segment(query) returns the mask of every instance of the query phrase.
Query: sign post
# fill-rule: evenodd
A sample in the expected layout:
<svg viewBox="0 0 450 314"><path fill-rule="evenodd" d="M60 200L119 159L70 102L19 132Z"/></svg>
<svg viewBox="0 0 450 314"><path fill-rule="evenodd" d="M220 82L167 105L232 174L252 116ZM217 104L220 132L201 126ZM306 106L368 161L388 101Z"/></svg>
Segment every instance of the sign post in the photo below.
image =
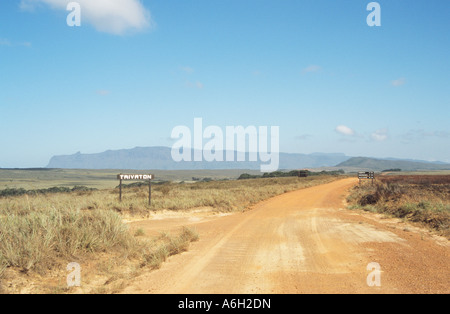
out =
<svg viewBox="0 0 450 314"><path fill-rule="evenodd" d="M359 182L360 186L363 179L367 179L372 180L372 185L373 185L375 177L375 176L374 172L359 172L358 174Z"/></svg>
<svg viewBox="0 0 450 314"><path fill-rule="evenodd" d="M308 170L301 170L299 171L298 172L298 177L308 177Z"/></svg>
<svg viewBox="0 0 450 314"><path fill-rule="evenodd" d="M122 181L125 180L132 180L137 181L139 180L144 181L148 181L149 183L149 206L151 206L151 180L155 179L154 178L154 175L150 174L120 174L116 176L119 181L120 179L119 192L119 200L121 203L122 199Z"/></svg>
<svg viewBox="0 0 450 314"><path fill-rule="evenodd" d="M122 181L120 178L119 193L119 200L121 203L122 199Z"/></svg>

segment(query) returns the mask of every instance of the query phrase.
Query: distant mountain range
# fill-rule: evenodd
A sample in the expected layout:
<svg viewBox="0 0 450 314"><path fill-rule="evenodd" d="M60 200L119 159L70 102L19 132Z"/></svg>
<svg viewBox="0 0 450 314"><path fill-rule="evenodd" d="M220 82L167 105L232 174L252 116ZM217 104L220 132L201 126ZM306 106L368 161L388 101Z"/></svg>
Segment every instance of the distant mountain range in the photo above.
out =
<svg viewBox="0 0 450 314"><path fill-rule="evenodd" d="M196 162L185 162L187 161L176 162L172 159L170 147L138 147L133 149L113 150L109 150L101 153L93 154L85 154L77 153L73 155L59 156L52 157L46 168L81 169L123 169L146 170L194 170L203 169L207 170L218 169L238 169L259 170L261 165L266 163L259 160L255 162L248 161L249 157L247 153L243 162L236 161L232 162L228 161L220 162L215 161L211 162L204 161ZM279 158L279 169L286 169L310 168L325 167L331 167L352 158L343 154L327 154L323 153L305 154L300 154L280 153Z"/></svg>
<svg viewBox="0 0 450 314"><path fill-rule="evenodd" d="M354 157L336 165L337 168L351 168L365 170L377 171L381 171L391 169L400 169L403 171L432 170L450 170L450 164L448 164L441 162L413 161L415 160L402 160L391 158L383 159L379 159L363 157Z"/></svg>
<svg viewBox="0 0 450 314"><path fill-rule="evenodd" d="M163 170L207 170L236 169L259 170L262 163L261 161L251 162L247 153L244 162L231 162L227 161L221 162L209 162L205 161L197 162L173 161L170 147L137 147L132 149L112 150L94 154L84 154L78 153L70 155L52 157L46 168L77 169L96 169ZM347 171L369 170L376 171L381 171L389 169L400 169L404 171L427 170L450 170L450 164L439 162L431 162L412 160L401 160L392 158L380 159L361 157L352 157L339 153L316 153L310 154L280 153L279 168L284 170L297 169L330 168L343 169Z"/></svg>

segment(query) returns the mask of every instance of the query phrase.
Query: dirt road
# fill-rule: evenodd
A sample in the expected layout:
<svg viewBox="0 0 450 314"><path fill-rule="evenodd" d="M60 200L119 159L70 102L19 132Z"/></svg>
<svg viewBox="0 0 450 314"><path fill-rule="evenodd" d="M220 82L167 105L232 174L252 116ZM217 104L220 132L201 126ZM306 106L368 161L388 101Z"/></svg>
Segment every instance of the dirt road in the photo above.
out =
<svg viewBox="0 0 450 314"><path fill-rule="evenodd" d="M293 294L300 293L450 293L449 245L447 240L434 238L430 234L393 219L383 219L378 215L345 209L344 199L350 187L357 182L353 179L345 179L327 184L285 194L259 204L249 211L228 216L191 222L200 234L200 241L193 244L188 252L172 257L158 270L145 273L133 281L123 292L128 293L189 293L222 294L259 293ZM140 228L152 230L152 221L138 222ZM376 274L373 268L367 269L368 263L378 263L380 272ZM372 282L380 278L379 286L368 286L367 277ZM165 223L160 221L157 228L162 228ZM172 220L166 226L174 227Z"/></svg>

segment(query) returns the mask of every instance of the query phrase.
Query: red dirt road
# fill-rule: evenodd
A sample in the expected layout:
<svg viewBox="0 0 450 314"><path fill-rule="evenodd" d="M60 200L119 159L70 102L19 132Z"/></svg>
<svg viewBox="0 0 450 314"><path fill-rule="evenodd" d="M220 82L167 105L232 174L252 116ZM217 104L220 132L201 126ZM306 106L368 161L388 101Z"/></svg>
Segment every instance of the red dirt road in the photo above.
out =
<svg viewBox="0 0 450 314"><path fill-rule="evenodd" d="M449 244L447 240L434 238L427 232L392 219L382 219L378 215L345 209L344 199L349 190L357 181L353 179L346 179L285 194L259 204L248 212L191 223L199 233L200 241L192 244L189 252L171 257L159 270L146 272L131 282L123 293L216 294L255 294L341 293L450 293ZM367 269L368 263L378 263L380 267L380 286L368 286L367 277L372 279L373 269ZM152 221L137 222L138 227L152 231ZM158 228L164 228L164 222L159 221ZM166 225L173 229L173 222Z"/></svg>

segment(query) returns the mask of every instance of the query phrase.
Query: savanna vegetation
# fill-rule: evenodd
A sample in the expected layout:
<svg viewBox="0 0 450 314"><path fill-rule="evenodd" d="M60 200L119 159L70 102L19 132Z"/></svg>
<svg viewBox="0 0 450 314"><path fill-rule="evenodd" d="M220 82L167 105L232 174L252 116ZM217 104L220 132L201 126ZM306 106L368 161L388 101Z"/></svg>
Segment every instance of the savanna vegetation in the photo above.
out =
<svg viewBox="0 0 450 314"><path fill-rule="evenodd" d="M185 228L175 235L163 234L156 238L143 237L143 230L132 233L123 219L133 217L146 218L153 212L166 210L175 211L187 211L198 208L208 208L214 212L230 212L247 210L254 204L274 196L298 189L333 181L340 177L324 175L306 178L286 177L263 178L243 180L205 181L193 183L173 183L167 182L153 185L151 207L148 203L148 184L132 184L123 188L123 201L118 201L118 188L102 190L78 187L72 188L53 188L37 190L7 189L0 191L0 291L10 279L12 273L21 274L47 276L57 269L65 271L65 265L73 261L102 259L116 266L105 268L111 269L132 262L136 271L144 267L157 268L167 257L187 250L191 242L199 240L195 230ZM67 292L63 289L56 292Z"/></svg>
<svg viewBox="0 0 450 314"><path fill-rule="evenodd" d="M241 180L249 179L262 178L288 177L299 177L299 172L301 172L297 170L293 170L291 171L285 172L281 171L277 171L268 173L264 173L261 175L254 175L246 173L240 175L238 179ZM321 176L328 175L333 176L346 174L344 170L340 169L341 170L332 171L328 171L314 172L307 170L302 171L308 175L306 176Z"/></svg>
<svg viewBox="0 0 450 314"><path fill-rule="evenodd" d="M377 178L374 185L367 183L353 188L351 193L347 199L350 204L350 208L360 208L367 211L383 213L427 226L450 239L450 175L404 175L402 176L381 176Z"/></svg>

